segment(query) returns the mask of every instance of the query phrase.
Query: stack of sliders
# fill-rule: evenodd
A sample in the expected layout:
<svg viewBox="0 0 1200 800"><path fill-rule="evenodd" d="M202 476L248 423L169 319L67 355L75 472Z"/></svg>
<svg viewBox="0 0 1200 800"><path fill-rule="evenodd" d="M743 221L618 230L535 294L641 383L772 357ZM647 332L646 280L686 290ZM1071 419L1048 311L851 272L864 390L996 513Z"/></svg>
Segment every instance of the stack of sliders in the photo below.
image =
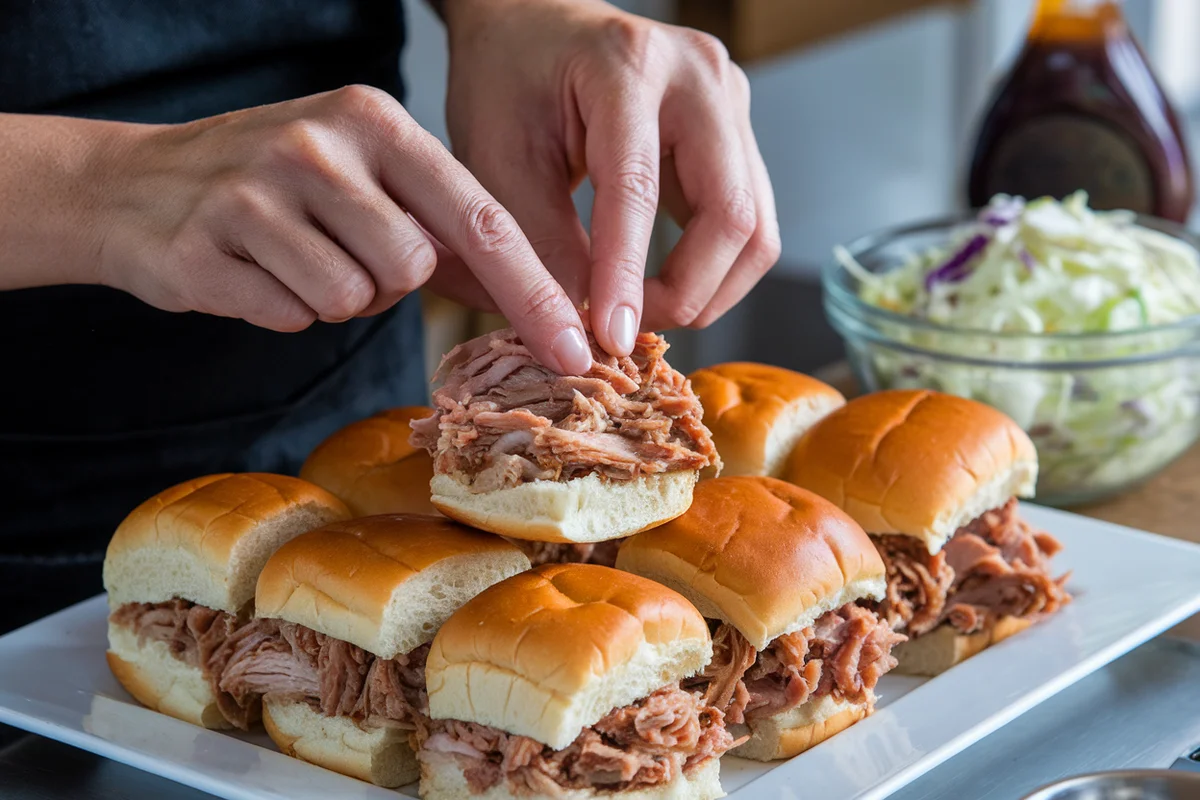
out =
<svg viewBox="0 0 1200 800"><path fill-rule="evenodd" d="M434 413L430 407L417 406L391 409L351 424L335 432L315 448L301 468L300 477L322 487L344 501L356 517L395 513L435 514L430 497L430 481L433 475L432 460L425 451L410 444L411 422Z"/></svg>
<svg viewBox="0 0 1200 800"><path fill-rule="evenodd" d="M121 684L142 704L171 716L206 727L247 729L261 716L258 696L221 685L224 669L245 640L258 576L270 556L284 543L305 532L350 516L345 506L326 491L296 478L265 474L227 474L198 478L170 488L141 504L121 523L108 546L102 574L110 605L108 665Z"/></svg>
<svg viewBox="0 0 1200 800"><path fill-rule="evenodd" d="M987 405L937 392L896 390L856 398L815 425L796 445L785 470L786 479L833 501L870 533L887 567L887 593L877 610L910 641L897 650L901 671L933 676L1062 607L1070 599L1063 587L1066 578L1052 578L1049 560L1061 547L1054 538L1027 525L1018 514L1016 496L1032 496L1037 476L1037 455L1031 440L1011 419Z"/></svg>
<svg viewBox="0 0 1200 800"><path fill-rule="evenodd" d="M427 800L502 800L520 797L703 800L720 797L719 757L734 744L719 711L679 684L701 671L712 657L712 644L704 618L685 598L658 583L597 565L549 564L511 578L486 590L450 617L433 640L426 667L431 724L420 750L421 796Z"/></svg>
<svg viewBox="0 0 1200 800"><path fill-rule="evenodd" d="M869 537L849 516L824 499L775 478L744 476L707 480L697 486L692 507L678 519L626 541L619 553L616 567L650 578L678 591L694 603L713 626L714 659L700 675L683 683L685 688L702 692L704 701L722 710L733 735L750 735L732 754L763 761L794 756L872 713L876 700L874 689L880 677L897 663L890 651L905 639L869 608L885 596L885 567Z"/></svg>
<svg viewBox="0 0 1200 800"><path fill-rule="evenodd" d="M757 475L780 477L787 457L803 433L817 421L845 403L844 397L834 388L816 379L781 367L749 362L730 362L702 368L691 374L689 379L703 406L703 422L710 431L722 463L721 474L726 476ZM709 466L702 474L703 478L715 477L715 468Z"/></svg>
<svg viewBox="0 0 1200 800"><path fill-rule="evenodd" d="M619 540L678 516L688 508L701 469L720 464L698 400L685 378L665 362L666 341L654 333L639 334L631 356L619 358L608 355L590 338L594 365L585 376L562 376L538 364L511 328L477 338L452 349L437 370L442 385L433 394L436 414L413 422L413 443L433 455L432 503L443 515L522 542L534 563L581 561L612 565Z"/></svg>
<svg viewBox="0 0 1200 800"><path fill-rule="evenodd" d="M262 570L256 593L256 619L244 628L246 640L223 670L222 684L263 698L263 722L270 737L283 752L344 774L392 788L418 779L413 737L426 726L425 661L431 639L451 613L483 589L529 568L529 561L519 549L500 538L433 516L387 515L336 523L300 536L279 549Z"/></svg>

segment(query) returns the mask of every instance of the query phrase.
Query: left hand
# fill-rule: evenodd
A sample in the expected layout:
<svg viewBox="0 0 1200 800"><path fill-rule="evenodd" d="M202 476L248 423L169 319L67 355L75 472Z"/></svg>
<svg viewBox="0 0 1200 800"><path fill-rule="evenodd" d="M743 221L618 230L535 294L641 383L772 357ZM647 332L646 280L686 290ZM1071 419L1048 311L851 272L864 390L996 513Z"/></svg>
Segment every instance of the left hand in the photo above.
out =
<svg viewBox="0 0 1200 800"><path fill-rule="evenodd" d="M706 327L744 297L779 257L780 239L771 185L750 124L748 81L717 39L694 30L662 24L623 12L600 0L446 0L445 10L450 42L449 130L456 155L514 216L545 265L576 302L589 298L591 325L602 348L619 356L631 352L637 331L681 326ZM667 259L658 278L643 278L650 237L660 199L685 232ZM586 174L596 188L590 242L576 214L570 195Z"/></svg>

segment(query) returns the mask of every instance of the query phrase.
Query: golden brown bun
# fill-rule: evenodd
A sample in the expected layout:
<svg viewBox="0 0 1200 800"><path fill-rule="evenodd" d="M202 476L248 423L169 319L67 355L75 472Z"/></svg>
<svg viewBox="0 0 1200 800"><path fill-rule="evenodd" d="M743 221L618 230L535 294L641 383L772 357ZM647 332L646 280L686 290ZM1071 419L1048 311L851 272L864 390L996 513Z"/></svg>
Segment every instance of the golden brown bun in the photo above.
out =
<svg viewBox="0 0 1200 800"><path fill-rule="evenodd" d="M726 796L720 785L719 776L720 760L711 757L688 774L681 773L665 783L650 787L615 792L603 789L565 789L553 796L558 800L715 800ZM547 795L532 795L522 792L513 794L504 781L480 793L472 791L457 760L451 755L422 751L420 796L425 800L536 800Z"/></svg>
<svg viewBox="0 0 1200 800"><path fill-rule="evenodd" d="M508 537L533 541L590 543L626 537L658 525L683 513L690 504L699 471L687 470L645 476L631 480L609 480L594 474L565 481L535 481L484 493L472 493L460 476L436 475L432 481L433 503L446 516L472 526Z"/></svg>
<svg viewBox="0 0 1200 800"><path fill-rule="evenodd" d="M955 531L987 510L1001 506L1012 496L1032 496L1037 476L1037 454L1027 434L1006 415L982 403L926 390L895 390L857 397L816 424L801 438L788 460L784 478L821 495L847 511L868 532L874 534L904 534L923 540L931 553L937 553Z"/></svg>
<svg viewBox="0 0 1200 800"><path fill-rule="evenodd" d="M898 645L892 652L899 662L894 671L898 674L936 676L998 642L1024 630L1032 624L1032 620L1016 617L1004 617L997 621L991 630L965 635L956 632L951 626L944 624L929 633Z"/></svg>
<svg viewBox="0 0 1200 800"><path fill-rule="evenodd" d="M435 514L430 494L430 481L433 475L433 460L424 449L413 447L408 441L411 431L410 422L434 413L430 407L416 406L391 409L352 424L334 433L315 448L302 467L300 477L326 489L343 500L356 517L395 513Z"/></svg>
<svg viewBox="0 0 1200 800"><path fill-rule="evenodd" d="M335 523L297 538L280 549L263 568L256 592L256 616L284 619L356 645L380 657L391 658L429 642L442 622L467 600L494 583L529 568L529 560L518 547L496 536L478 531L440 517L416 515L383 515Z"/></svg>
<svg viewBox="0 0 1200 800"><path fill-rule="evenodd" d="M169 716L209 729L228 729L233 727L220 711L210 685L198 667L190 665L176 657L165 642L153 641L139 643L137 635L127 626L109 624L109 649L106 654L106 660L113 674L124 688L142 705Z"/></svg>
<svg viewBox="0 0 1200 800"><path fill-rule="evenodd" d="M769 761L793 757L839 733L872 713L871 705L855 705L834 701L827 695L790 711L770 717L755 724L750 731L750 739L729 753L735 756L762 761Z"/></svg>
<svg viewBox="0 0 1200 800"><path fill-rule="evenodd" d="M263 725L269 737L284 754L383 787L394 788L411 783L419 779L419 769L410 742L410 732L388 727L365 728L346 716L325 716L305 702L299 702L268 696L263 703Z"/></svg>
<svg viewBox="0 0 1200 800"><path fill-rule="evenodd" d="M177 597L236 615L253 599L255 582L268 557L285 542L306 531L351 515L343 503L325 490L298 478L260 473L212 475L188 481L164 491L138 506L120 525L109 543L104 566L104 583L112 608L131 602L162 603Z"/></svg>
<svg viewBox="0 0 1200 800"><path fill-rule="evenodd" d="M799 437L814 423L845 402L844 397L832 387L816 379L781 367L749 362L730 362L703 368L690 375L689 379L704 408L704 423L710 430L723 463L721 474L725 476L760 475L779 477L786 459ZM702 472L702 478L715 477L715 469L711 467Z"/></svg>
<svg viewBox="0 0 1200 800"><path fill-rule="evenodd" d="M568 745L583 730L612 710L699 671L711 659L712 645L704 618L686 599L670 589L640 577L597 565L556 564L543 566L496 584L463 606L441 628L431 646L426 669L431 717L475 722L536 739L558 750Z"/></svg>
<svg viewBox="0 0 1200 800"><path fill-rule="evenodd" d="M735 625L755 648L762 649L778 636L805 628L824 612L865 597L882 599L886 588L885 567L874 544L854 520L831 503L810 492L771 477L719 477L697 484L689 511L669 523L626 540L619 550L616 566L667 585L689 598L705 616Z"/></svg>

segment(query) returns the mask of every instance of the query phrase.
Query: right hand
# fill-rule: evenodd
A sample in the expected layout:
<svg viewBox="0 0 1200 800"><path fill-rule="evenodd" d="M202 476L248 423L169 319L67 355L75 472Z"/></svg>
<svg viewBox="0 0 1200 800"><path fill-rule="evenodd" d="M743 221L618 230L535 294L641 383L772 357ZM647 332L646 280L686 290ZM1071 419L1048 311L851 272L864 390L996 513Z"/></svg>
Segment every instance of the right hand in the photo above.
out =
<svg viewBox="0 0 1200 800"><path fill-rule="evenodd" d="M381 312L421 285L477 308L496 308L509 319L536 358L560 372L578 374L590 368L591 356L576 308L536 255L513 218L432 135L422 129L391 96L374 88L358 86L175 126L134 127L118 142L104 188L108 212L99 266L102 281L167 311L197 311L242 319L276 331L301 331L317 319L334 322Z"/></svg>

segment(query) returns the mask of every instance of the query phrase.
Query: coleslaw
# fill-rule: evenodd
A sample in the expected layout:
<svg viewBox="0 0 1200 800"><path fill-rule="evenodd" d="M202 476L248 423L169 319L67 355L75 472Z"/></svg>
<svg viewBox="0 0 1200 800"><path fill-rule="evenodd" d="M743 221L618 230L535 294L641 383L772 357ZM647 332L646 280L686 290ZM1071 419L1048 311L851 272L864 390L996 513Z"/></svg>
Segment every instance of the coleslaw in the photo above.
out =
<svg viewBox="0 0 1200 800"><path fill-rule="evenodd" d="M1196 331L1184 323L1200 313L1200 256L1190 243L1138 223L1132 212L1090 210L1085 192L1058 201L997 196L970 222L954 227L940 244L893 258L888 266L866 265L843 247L835 248L836 260L852 280L859 301L891 313L870 321L872 336L863 336L863 321L848 326L833 302L830 317L846 337L850 359L869 388L928 387L980 400L1005 411L1030 434L1038 448L1042 467L1038 496L1058 501L1101 495L1152 474L1188 447L1200 433L1200 360L1190 348Z"/></svg>

